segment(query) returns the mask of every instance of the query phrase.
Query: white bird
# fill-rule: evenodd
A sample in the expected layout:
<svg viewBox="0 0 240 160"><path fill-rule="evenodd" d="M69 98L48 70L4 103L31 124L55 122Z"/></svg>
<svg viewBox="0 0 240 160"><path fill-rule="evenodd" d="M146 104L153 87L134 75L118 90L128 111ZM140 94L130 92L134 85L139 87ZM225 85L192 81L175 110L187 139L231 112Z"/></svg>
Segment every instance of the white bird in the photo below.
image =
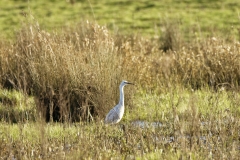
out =
<svg viewBox="0 0 240 160"><path fill-rule="evenodd" d="M120 85L119 87L120 91L120 98L119 102L115 107L110 110L105 119L105 124L114 124L118 123L122 119L124 112L124 92L123 90L124 86L129 84L134 85L133 83L128 82L124 80L123 80Z"/></svg>

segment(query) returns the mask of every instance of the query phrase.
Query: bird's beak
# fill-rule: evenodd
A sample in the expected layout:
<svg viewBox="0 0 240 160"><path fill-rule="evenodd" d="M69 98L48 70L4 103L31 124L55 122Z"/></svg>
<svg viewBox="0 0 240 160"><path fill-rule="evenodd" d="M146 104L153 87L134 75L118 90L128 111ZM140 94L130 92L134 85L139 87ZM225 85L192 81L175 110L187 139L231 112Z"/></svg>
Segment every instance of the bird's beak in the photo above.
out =
<svg viewBox="0 0 240 160"><path fill-rule="evenodd" d="M134 83L128 82L127 83L127 84L136 85Z"/></svg>

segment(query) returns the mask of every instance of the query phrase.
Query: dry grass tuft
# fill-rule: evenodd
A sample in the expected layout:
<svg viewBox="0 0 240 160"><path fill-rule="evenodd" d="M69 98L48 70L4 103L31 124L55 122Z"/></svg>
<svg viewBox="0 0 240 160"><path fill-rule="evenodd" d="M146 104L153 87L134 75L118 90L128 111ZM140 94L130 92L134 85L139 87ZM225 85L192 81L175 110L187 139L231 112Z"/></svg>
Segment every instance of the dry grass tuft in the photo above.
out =
<svg viewBox="0 0 240 160"><path fill-rule="evenodd" d="M110 106L114 103L108 99L116 99L114 91L117 87L123 76L120 65L121 60L118 60L114 45L114 42L107 29L98 25L87 22L79 25L76 28L63 30L61 34L57 33L49 33L41 29L37 24L28 26L20 31L17 36L17 41L13 46L9 46L10 53L3 52L2 55L5 55L1 62L3 71L1 80L4 87L11 88L17 88L35 96L37 99L38 105L44 113L46 113L47 120L58 120L62 121L86 119L90 119L94 116L100 116Z"/></svg>

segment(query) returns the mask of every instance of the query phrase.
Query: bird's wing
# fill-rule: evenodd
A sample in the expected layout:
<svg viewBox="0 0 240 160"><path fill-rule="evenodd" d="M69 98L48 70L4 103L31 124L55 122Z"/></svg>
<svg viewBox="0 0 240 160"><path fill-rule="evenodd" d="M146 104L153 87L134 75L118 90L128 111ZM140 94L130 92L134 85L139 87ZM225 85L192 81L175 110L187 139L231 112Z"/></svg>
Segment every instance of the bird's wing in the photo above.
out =
<svg viewBox="0 0 240 160"><path fill-rule="evenodd" d="M105 123L117 123L120 118L116 110L114 109L116 108L112 108L107 115L105 119Z"/></svg>

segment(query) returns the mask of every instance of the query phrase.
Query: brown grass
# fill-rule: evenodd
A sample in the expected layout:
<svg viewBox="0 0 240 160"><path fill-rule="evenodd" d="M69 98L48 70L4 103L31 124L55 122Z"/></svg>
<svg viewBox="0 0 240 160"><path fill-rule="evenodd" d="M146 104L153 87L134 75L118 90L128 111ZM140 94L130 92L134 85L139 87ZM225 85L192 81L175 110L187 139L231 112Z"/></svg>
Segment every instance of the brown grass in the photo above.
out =
<svg viewBox="0 0 240 160"><path fill-rule="evenodd" d="M38 105L44 113L51 113L47 116L47 120L61 120L59 121L73 120L88 119L106 112L107 106L112 106L115 102L108 99L117 99L115 90L122 79L126 78L130 80L122 67L124 59L116 53L118 48L114 46L114 40L109 34L107 29L98 25L87 22L88 23L79 24L76 28L63 30L61 34L57 33L49 33L40 29L38 25L30 25L23 29L18 33L16 43L11 46L4 46L1 54L3 58L1 59L2 69L1 81L3 86L9 88L15 88L23 90L27 93L34 95L37 99ZM10 52L3 52L7 47Z"/></svg>
<svg viewBox="0 0 240 160"><path fill-rule="evenodd" d="M37 105L47 121L68 121L91 120L95 117L103 118L108 109L116 103L118 99L118 86L121 80L124 79L135 82L139 88L151 88L160 92L170 86L179 84L196 89L205 86L209 86L215 89L222 87L229 89L237 88L240 81L240 59L239 55L240 43L233 39L230 44L223 39L214 37L199 40L197 39L190 43L183 43L181 37L180 30L176 30L173 24L166 24L167 31L160 40L148 39L138 36L126 36L110 33L107 28L87 21L79 24L71 28L64 28L60 31L50 33L41 28L37 23L29 23L21 30L17 34L14 43L0 42L1 85L6 88L13 88L21 90L25 93L36 96Z"/></svg>

